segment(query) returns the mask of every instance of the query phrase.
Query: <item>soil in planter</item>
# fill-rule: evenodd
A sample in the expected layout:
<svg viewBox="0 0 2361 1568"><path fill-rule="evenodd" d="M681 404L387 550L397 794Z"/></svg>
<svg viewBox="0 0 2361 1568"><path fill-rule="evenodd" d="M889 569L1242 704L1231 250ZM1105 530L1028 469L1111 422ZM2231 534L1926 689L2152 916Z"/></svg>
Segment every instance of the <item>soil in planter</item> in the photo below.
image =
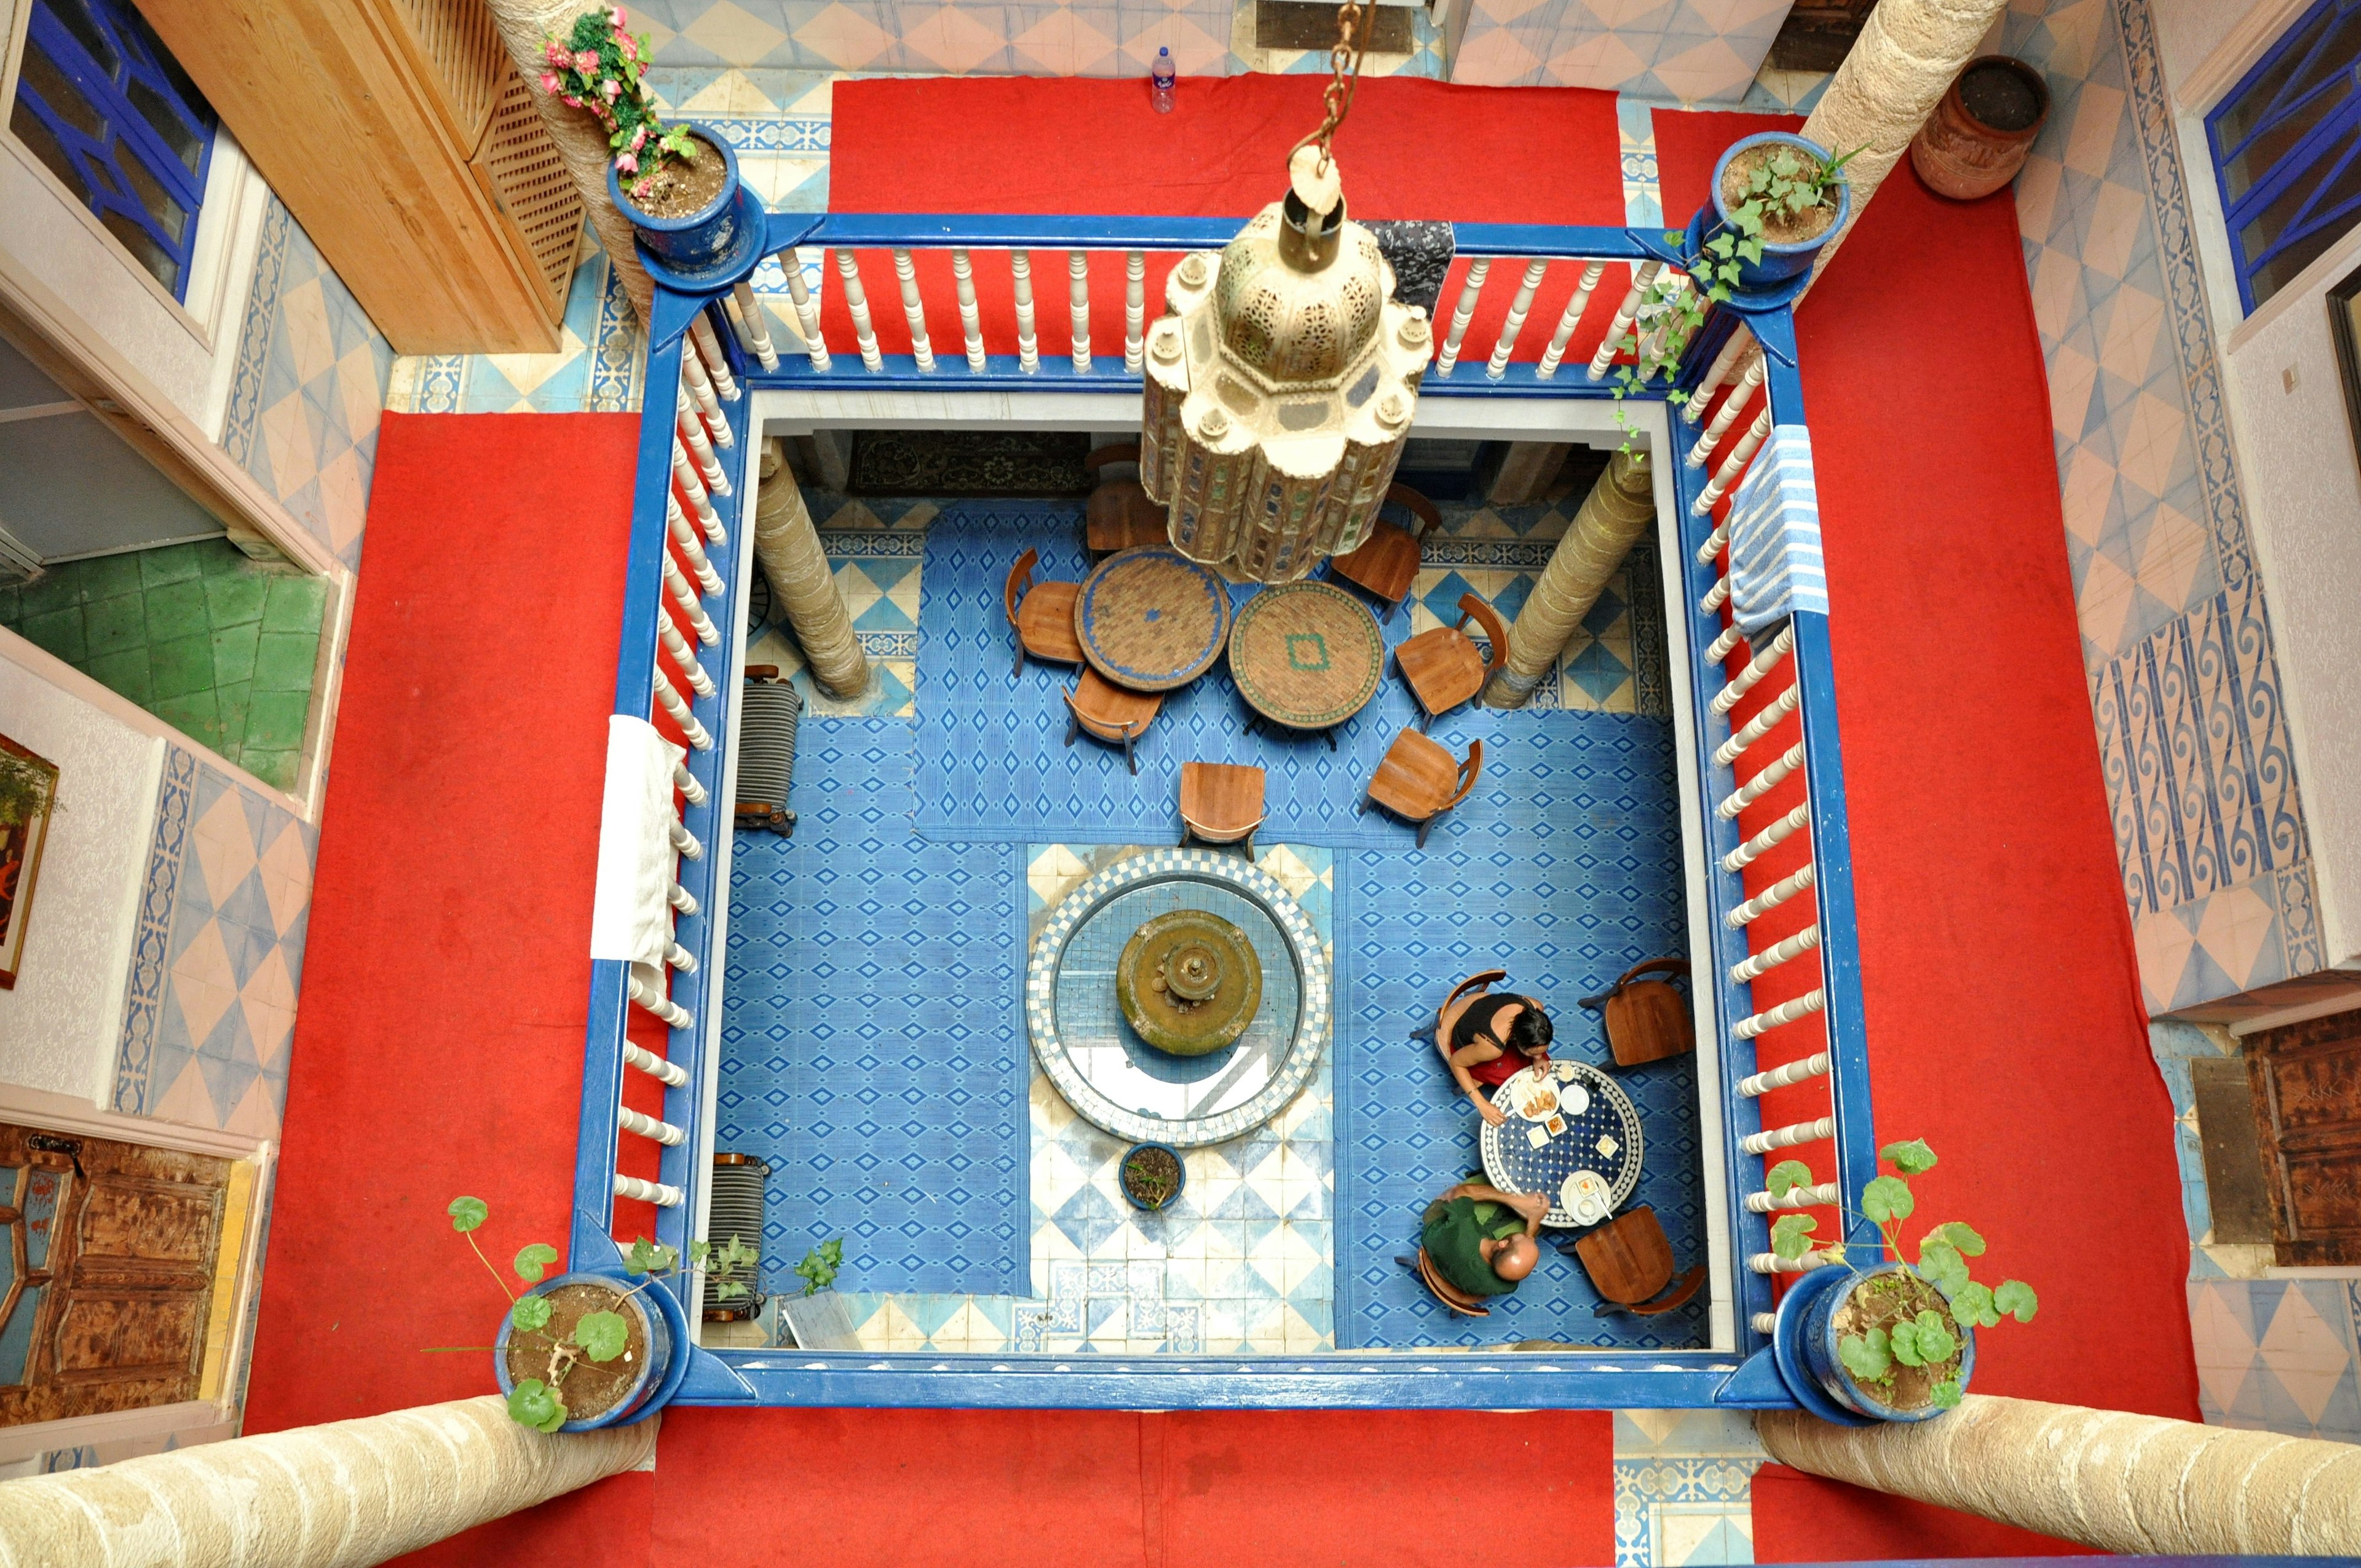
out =
<svg viewBox="0 0 2361 1568"><path fill-rule="evenodd" d="M1973 120L1993 130L2006 133L2021 132L2033 126L2042 113L2041 98L2015 67L1995 63L1974 67L1964 75L1959 87L1962 104Z"/></svg>
<svg viewBox="0 0 2361 1568"><path fill-rule="evenodd" d="M1763 237L1766 242L1785 245L1806 243L1827 233L1836 219L1835 187L1831 186L1821 203L1796 214L1766 207L1763 214ZM1733 210L1748 199L1748 186L1754 171L1767 164L1781 150L1793 151L1800 160L1810 156L1783 144L1766 144L1747 149L1732 159L1725 172L1720 192L1724 207Z"/></svg>
<svg viewBox="0 0 2361 1568"><path fill-rule="evenodd" d="M624 179L623 186L628 201L640 211L655 218L673 219L690 217L710 204L722 190L727 179L727 162L720 152L694 132L689 137L690 159L665 158L644 197L633 192L634 179Z"/></svg>
<svg viewBox="0 0 2361 1568"><path fill-rule="evenodd" d="M552 1361L563 1345L576 1351L571 1365L555 1386L570 1420L594 1418L612 1409L624 1397L646 1364L647 1343L645 1325L629 1307L618 1307L621 1293L602 1286L573 1283L545 1294L553 1313L543 1330L511 1332L506 1354L508 1374L514 1382L534 1377L546 1384L553 1383ZM619 1310L628 1325L623 1354L605 1364L592 1362L571 1341L579 1319L599 1310Z"/></svg>
<svg viewBox="0 0 2361 1568"><path fill-rule="evenodd" d="M1143 1148L1127 1157L1122 1170L1122 1179L1128 1193L1152 1209L1160 1208L1173 1197L1178 1188L1181 1172L1178 1162L1170 1152L1159 1148Z"/></svg>
<svg viewBox="0 0 2361 1568"><path fill-rule="evenodd" d="M1887 1383L1862 1383L1869 1392L1897 1410L1913 1411L1930 1406L1935 1385L1958 1376L1964 1349L1964 1333L1951 1318L1949 1304L1935 1286L1913 1273L1881 1274L1854 1289L1831 1320L1839 1342L1847 1335L1866 1336L1873 1328L1885 1328L1889 1333L1895 1323L1915 1319L1921 1310L1937 1311L1963 1345L1945 1361L1914 1368L1894 1360Z"/></svg>

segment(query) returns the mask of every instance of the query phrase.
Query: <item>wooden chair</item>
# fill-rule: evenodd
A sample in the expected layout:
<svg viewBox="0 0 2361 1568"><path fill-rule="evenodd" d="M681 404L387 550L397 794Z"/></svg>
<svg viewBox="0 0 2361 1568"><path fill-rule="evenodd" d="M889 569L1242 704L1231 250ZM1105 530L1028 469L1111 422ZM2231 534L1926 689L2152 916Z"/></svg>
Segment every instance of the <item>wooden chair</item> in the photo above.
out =
<svg viewBox="0 0 2361 1568"><path fill-rule="evenodd" d="M1507 972L1504 969L1493 969L1475 973L1456 984L1446 996L1442 1011L1447 1014L1452 1007L1467 995L1483 992L1506 978Z"/></svg>
<svg viewBox="0 0 2361 1568"><path fill-rule="evenodd" d="M1186 762L1181 766L1179 792L1179 812L1183 827L1179 847L1186 848L1192 838L1206 843L1224 844L1243 841L1246 859L1254 861L1253 835L1265 818L1265 770L1258 766Z"/></svg>
<svg viewBox="0 0 2361 1568"><path fill-rule="evenodd" d="M1688 975L1687 960L1669 958L1648 960L1625 972L1604 994L1581 999L1580 1006L1602 1014L1604 1029L1614 1062L1620 1067L1632 1067L1685 1054L1695 1048L1694 1020L1686 998L1664 980L1642 978L1657 974Z"/></svg>
<svg viewBox="0 0 2361 1568"><path fill-rule="evenodd" d="M1416 729L1406 728L1397 735L1367 786L1367 794L1356 811L1359 816L1372 802L1418 827L1417 846L1422 849L1433 821L1463 802L1470 795L1480 773L1483 748L1481 740L1473 740L1465 762L1455 762L1448 751Z"/></svg>
<svg viewBox="0 0 2361 1568"><path fill-rule="evenodd" d="M1471 592L1459 599L1460 620L1454 627L1438 627L1399 643L1394 655L1397 667L1420 706L1422 729L1436 716L1472 699L1480 704L1480 695L1488 679L1508 661L1508 636L1504 624L1488 603ZM1492 653L1488 663L1462 629L1472 616L1484 627Z"/></svg>
<svg viewBox="0 0 2361 1568"><path fill-rule="evenodd" d="M1071 715L1065 744L1071 748L1078 734L1089 733L1093 738L1122 747L1130 771L1135 777L1138 772L1134 743L1160 709L1161 695L1132 691L1104 679L1094 668L1083 667L1075 692L1063 694Z"/></svg>
<svg viewBox="0 0 2361 1568"><path fill-rule="evenodd" d="M1664 1288L1673 1279L1675 1260L1664 1229L1649 1205L1640 1205L1596 1228L1575 1243L1573 1250L1605 1303L1598 1310L1601 1314L1622 1310L1646 1317L1674 1310L1691 1299L1707 1277L1704 1265L1694 1266L1668 1291Z"/></svg>
<svg viewBox="0 0 2361 1568"><path fill-rule="evenodd" d="M1464 1292L1443 1278L1433 1266L1425 1248L1422 1247L1415 1255L1398 1255L1395 1261L1411 1270L1434 1299L1453 1315L1480 1318L1489 1316L1489 1310L1479 1299Z"/></svg>
<svg viewBox="0 0 2361 1568"><path fill-rule="evenodd" d="M1079 664L1084 660L1075 625L1075 612L1081 584L1062 581L1032 582L1032 574L1038 562L1038 551L1028 547L1011 568L1004 590L1005 613L1016 635L1017 646L1014 674L1021 674L1027 655L1046 663Z"/></svg>
<svg viewBox="0 0 2361 1568"><path fill-rule="evenodd" d="M1086 545L1095 557L1136 547L1160 545L1169 543L1168 509L1153 501L1137 478L1098 481L1089 498L1086 514ZM1138 463L1141 446L1136 442L1097 448L1085 455L1085 471L1094 476L1104 466Z"/></svg>
<svg viewBox="0 0 2361 1568"><path fill-rule="evenodd" d="M1421 562L1421 543L1426 532L1440 526L1440 513L1429 499L1407 485L1396 484L1389 488L1384 504L1399 505L1412 514L1417 525L1409 530L1378 518L1361 545L1351 553L1333 558L1331 574L1361 588L1381 602L1387 615L1409 595Z"/></svg>

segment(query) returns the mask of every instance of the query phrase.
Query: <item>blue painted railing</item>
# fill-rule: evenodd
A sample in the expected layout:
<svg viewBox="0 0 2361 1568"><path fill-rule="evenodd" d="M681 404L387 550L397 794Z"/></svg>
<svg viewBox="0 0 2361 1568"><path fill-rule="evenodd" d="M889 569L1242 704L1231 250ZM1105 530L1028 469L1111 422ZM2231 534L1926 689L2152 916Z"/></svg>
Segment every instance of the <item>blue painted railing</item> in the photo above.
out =
<svg viewBox="0 0 2361 1568"><path fill-rule="evenodd" d="M1748 930L1728 918L1749 894L1725 861L1744 840L1739 823L1713 810L1741 782L1733 766L1716 760L1732 728L1710 705L1724 685L1724 660L1704 657L1724 632L1711 515L1695 510L1716 464L1727 461L1745 427L1732 424L1706 465L1683 460L1698 430L1667 406L1668 440L1656 466L1668 470L1679 521L1688 713L1702 802L1685 831L1703 839L1708 927L1691 936L1717 1024L1734 1350L1423 1355L1342 1352L1309 1356L1049 1356L698 1349L678 1397L684 1403L994 1407L1786 1407L1793 1403L1765 1348L1773 1278L1749 1263L1769 1254L1769 1215L1748 1205L1771 1160L1742 1146L1761 1127L1758 1100L1740 1088L1758 1069L1755 1043L1732 1027L1763 1010L1730 970L1752 956ZM658 1179L673 1201L654 1211L655 1239L685 1249L705 1194L699 1161L719 1035L730 820L729 769L754 476L753 393L922 389L934 394L1137 389L1122 355L1094 354L1088 370L1046 352L1030 372L999 343L972 369L961 338L939 337L932 372L909 355L834 353L824 371L782 333L757 356L741 323L818 322L818 298L763 307L752 288L758 273L775 301L796 247L895 251L1033 249L1130 254L1216 248L1236 233L1236 220L906 215L769 215L766 233L729 274L691 286L660 277L651 331L615 712L646 718L658 670L668 498L675 499L675 417L685 354L736 383L704 411L708 429L727 425L730 493L709 498L728 543L708 552L722 589L703 602L722 634L718 647L691 646L719 694L693 705L713 744L687 756L704 801L681 804L682 823L709 851L680 865L679 879L699 906L675 931L698 967L672 973L670 999L689 1019L670 1032L667 1059L686 1069L687 1081L664 1091L662 1118L685 1135L660 1153ZM1838 1185L1849 1208L1876 1170L1828 617L1805 610L1790 617L1794 652L1762 678L1742 711L1797 685L1819 947L1816 955L1825 1044L1781 1052L1791 1062L1825 1047L1829 1109ZM630 1003L622 963L594 964L572 1242L576 1267L609 1264L616 1255L616 1198L620 1113ZM1752 332L1773 423L1801 428L1805 418L1792 318L1784 300L1713 309L1675 379L1632 395L1642 403L1697 389L1735 331ZM1461 255L1644 266L1677 262L1658 231L1460 224L1454 233ZM1454 376L1428 375L1423 397L1606 399L1612 390L1572 359L1545 378L1529 358L1487 375L1490 345L1465 343ZM1044 272L1039 313L1065 319L1064 271ZM1750 777L1781 747L1767 738L1741 758ZM1554 322L1527 321L1521 349L1548 342ZM873 291L873 312L899 311L900 296ZM1438 341L1453 318L1455 295L1437 308ZM1621 279L1589 309L1613 312Z"/></svg>

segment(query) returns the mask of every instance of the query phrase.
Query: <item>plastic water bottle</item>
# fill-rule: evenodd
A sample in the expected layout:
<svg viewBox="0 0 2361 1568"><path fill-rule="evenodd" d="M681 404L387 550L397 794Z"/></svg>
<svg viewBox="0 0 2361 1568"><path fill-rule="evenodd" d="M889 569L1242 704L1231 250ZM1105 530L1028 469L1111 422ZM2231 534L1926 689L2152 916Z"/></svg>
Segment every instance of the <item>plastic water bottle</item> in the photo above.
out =
<svg viewBox="0 0 2361 1568"><path fill-rule="evenodd" d="M1150 68L1154 107L1158 113L1170 113L1174 105L1176 68L1170 55L1169 48L1159 47L1159 55Z"/></svg>

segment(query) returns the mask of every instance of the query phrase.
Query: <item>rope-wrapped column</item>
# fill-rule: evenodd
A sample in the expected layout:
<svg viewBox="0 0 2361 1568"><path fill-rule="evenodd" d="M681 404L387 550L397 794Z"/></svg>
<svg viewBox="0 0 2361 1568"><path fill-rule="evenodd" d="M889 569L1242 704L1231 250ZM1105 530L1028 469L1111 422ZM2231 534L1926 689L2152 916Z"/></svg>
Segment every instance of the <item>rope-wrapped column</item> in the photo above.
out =
<svg viewBox="0 0 2361 1568"><path fill-rule="evenodd" d="M783 442L772 437L763 445L752 543L761 568L776 592L796 637L819 685L838 697L852 697L867 688L868 663L794 476L785 465Z"/></svg>
<svg viewBox="0 0 2361 1568"><path fill-rule="evenodd" d="M1553 667L1575 630L1638 538L1656 519L1652 477L1646 458L1618 452L1573 519L1510 630L1507 663L1490 681L1482 700L1499 708L1521 707Z"/></svg>
<svg viewBox="0 0 2361 1568"><path fill-rule="evenodd" d="M2136 1414L1970 1393L1958 1409L1929 1421L1845 1428L1797 1412L1762 1412L1756 1429L1771 1457L1806 1472L1983 1517L2121 1554L2361 1555L2361 1445L2221 1428Z"/></svg>
<svg viewBox="0 0 2361 1568"><path fill-rule="evenodd" d="M1850 189L1850 217L1846 228L1831 235L1817 258L1812 277L1817 279L1951 83L1976 51L2008 0L1880 0L1799 134L1839 155L1861 149L1844 168Z"/></svg>
<svg viewBox="0 0 2361 1568"><path fill-rule="evenodd" d="M96 1568L340 1568L378 1563L644 1463L653 1455L659 1420L577 1433L545 1435L511 1419L500 1396L489 1396L188 1448L92 1468L0 1482L0 1564L90 1564Z"/></svg>
<svg viewBox="0 0 2361 1568"><path fill-rule="evenodd" d="M566 168L580 192L601 246L643 324L648 321L653 286L637 258L632 225L609 197L606 174L611 156L605 133L588 111L572 108L541 89L541 78L548 69L544 53L546 38L567 37L576 17L587 8L581 0L489 0L489 7L509 54L522 77Z"/></svg>

